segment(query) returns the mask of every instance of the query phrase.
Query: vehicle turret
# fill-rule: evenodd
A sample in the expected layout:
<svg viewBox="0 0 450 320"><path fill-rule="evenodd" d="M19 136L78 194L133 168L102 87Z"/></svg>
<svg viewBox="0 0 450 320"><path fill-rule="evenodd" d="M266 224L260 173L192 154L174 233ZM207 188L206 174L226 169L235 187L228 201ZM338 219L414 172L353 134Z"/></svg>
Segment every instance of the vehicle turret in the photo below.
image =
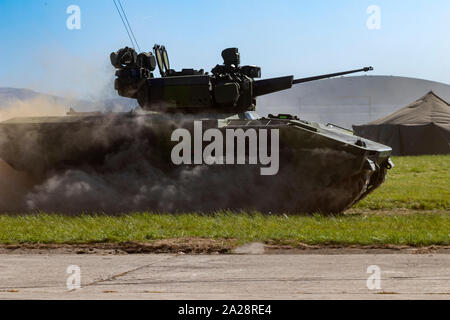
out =
<svg viewBox="0 0 450 320"><path fill-rule="evenodd" d="M184 69L177 71L170 69L168 54L165 46L155 45L152 52L137 53L134 49L126 47L116 52L111 53L111 63L116 69L115 88L121 96L137 99L142 109L172 112L230 112L235 113L255 110L257 97L279 91L286 90L297 84L350 74L360 72L366 72L374 69L371 67L298 79L289 76L259 80L254 80L261 77L261 67L251 65L241 66L238 48L229 48L222 51L223 64L216 66L211 70L211 74L205 73L204 70ZM153 73L157 66L161 77L155 77Z"/></svg>

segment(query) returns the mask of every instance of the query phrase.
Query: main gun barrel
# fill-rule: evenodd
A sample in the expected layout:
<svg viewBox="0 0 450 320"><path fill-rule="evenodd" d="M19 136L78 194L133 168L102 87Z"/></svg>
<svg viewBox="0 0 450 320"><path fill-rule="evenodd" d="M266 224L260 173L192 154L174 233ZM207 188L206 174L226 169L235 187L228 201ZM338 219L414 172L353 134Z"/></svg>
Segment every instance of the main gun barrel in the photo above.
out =
<svg viewBox="0 0 450 320"><path fill-rule="evenodd" d="M298 79L293 80L292 84L296 84L308 82L313 81L330 78L355 73L372 71L373 67L369 66L371 67L367 67L359 69L341 72L316 76Z"/></svg>
<svg viewBox="0 0 450 320"><path fill-rule="evenodd" d="M264 95L284 90L291 88L293 84L297 84L335 77L354 73L361 72L365 72L372 71L374 67L366 67L364 68L341 72L322 75L317 76L298 79L294 79L294 77L290 76L275 78L260 80L254 82L253 94L255 97Z"/></svg>

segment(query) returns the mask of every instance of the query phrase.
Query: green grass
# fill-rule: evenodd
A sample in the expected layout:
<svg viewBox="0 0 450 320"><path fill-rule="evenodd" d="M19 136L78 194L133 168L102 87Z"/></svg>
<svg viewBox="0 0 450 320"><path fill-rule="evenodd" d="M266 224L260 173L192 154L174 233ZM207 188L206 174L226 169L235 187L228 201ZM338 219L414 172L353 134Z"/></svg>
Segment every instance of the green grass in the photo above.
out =
<svg viewBox="0 0 450 320"><path fill-rule="evenodd" d="M355 206L357 208L378 210L380 209L390 209L401 208L425 210L450 210L450 155L443 156L396 157L392 159L396 166L388 172L386 180L384 184L365 199Z"/></svg>
<svg viewBox="0 0 450 320"><path fill-rule="evenodd" d="M450 245L450 156L424 156L420 157L397 157L393 159L396 167L388 172L387 180L381 187L359 204L350 212L357 213L332 217L318 216L292 216L252 214L236 214L225 212L212 215L189 214L173 215L165 215L146 213L138 213L121 216L97 216L87 215L72 217L62 215L41 213L34 215L16 216L0 215L0 243L6 244L29 243L82 243L105 242L146 242L160 239L185 238L233 239L240 243L256 241L273 241L277 243L333 244L348 245L382 245L386 244L419 246L432 245Z"/></svg>
<svg viewBox="0 0 450 320"><path fill-rule="evenodd" d="M192 237L196 238L235 239L240 243L256 241L294 242L312 244L386 244L420 246L427 245L450 245L450 215L446 212L418 212L420 213L384 215L379 214L330 217L318 216L270 216L259 214L244 214L222 213L206 216L197 214L165 215L140 213L117 217L103 216L84 216L72 217L43 214L17 217L5 216L0 217L0 243L72 243L107 242L144 242L159 239Z"/></svg>

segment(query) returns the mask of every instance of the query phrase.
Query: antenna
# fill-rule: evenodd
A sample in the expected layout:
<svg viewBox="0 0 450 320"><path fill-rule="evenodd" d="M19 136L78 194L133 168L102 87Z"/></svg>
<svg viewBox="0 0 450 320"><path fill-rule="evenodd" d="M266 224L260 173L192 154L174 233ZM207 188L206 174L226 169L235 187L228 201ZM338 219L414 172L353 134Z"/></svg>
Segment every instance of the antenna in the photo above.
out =
<svg viewBox="0 0 450 320"><path fill-rule="evenodd" d="M113 2L121 19L130 40L133 48L135 49L135 45L137 47L140 52L141 50L135 37L130 24L127 17L120 0L117 0L119 6L117 5L116 0L113 0ZM119 8L120 5L120 10Z"/></svg>
<svg viewBox="0 0 450 320"><path fill-rule="evenodd" d="M130 31L136 45L139 51L141 51L141 50L136 39L133 31L129 22L126 14L124 10L120 0L117 0L124 16Z"/></svg>

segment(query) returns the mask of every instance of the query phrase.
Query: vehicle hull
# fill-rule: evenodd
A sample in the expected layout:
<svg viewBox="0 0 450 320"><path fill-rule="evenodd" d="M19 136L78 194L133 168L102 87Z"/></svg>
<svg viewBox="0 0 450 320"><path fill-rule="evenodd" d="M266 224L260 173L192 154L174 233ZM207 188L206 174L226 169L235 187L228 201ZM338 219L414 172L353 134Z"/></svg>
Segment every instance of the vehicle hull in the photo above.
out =
<svg viewBox="0 0 450 320"><path fill-rule="evenodd" d="M19 118L0 123L0 157L16 170L25 172L31 176L38 187L52 177L82 172L86 176L93 176L102 181L103 188L112 187L121 189L120 194L139 200L122 202L117 199L96 198L97 191L95 185L83 211L108 212L112 213L145 210L164 212L213 212L223 210L302 214L318 212L328 214L340 213L355 204L376 188L384 181L387 169L391 166L389 159L392 150L388 147L353 135L338 128L294 119L260 118L250 117L246 114L232 115L181 115L125 113L100 115L39 118ZM261 175L261 169L268 166L260 163L250 164L250 148L246 143L245 164L229 163L208 165L203 158L195 160L195 126L201 124L202 137L207 129L218 129L225 137L227 130L254 130L260 139L260 131L277 131L279 144L278 171L272 175ZM191 163L177 165L173 163L172 150L179 142L172 139L173 131L181 128L187 130L192 136ZM43 205L43 209L57 211L72 210L59 202L55 205ZM201 139L201 152L210 142ZM270 138L266 147L270 150L272 142ZM225 139L222 148L227 152Z"/></svg>

